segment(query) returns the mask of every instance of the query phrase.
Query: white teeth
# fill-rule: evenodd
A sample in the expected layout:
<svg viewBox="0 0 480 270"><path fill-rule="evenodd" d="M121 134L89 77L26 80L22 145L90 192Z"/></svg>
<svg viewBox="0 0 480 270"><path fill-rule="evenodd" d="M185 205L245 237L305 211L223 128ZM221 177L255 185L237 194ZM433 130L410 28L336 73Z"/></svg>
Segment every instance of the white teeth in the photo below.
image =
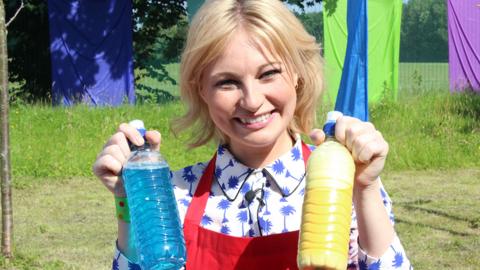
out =
<svg viewBox="0 0 480 270"><path fill-rule="evenodd" d="M266 114L261 116L260 116L256 118L240 118L240 121L244 124L251 124L264 122L268 120L271 116L271 114Z"/></svg>

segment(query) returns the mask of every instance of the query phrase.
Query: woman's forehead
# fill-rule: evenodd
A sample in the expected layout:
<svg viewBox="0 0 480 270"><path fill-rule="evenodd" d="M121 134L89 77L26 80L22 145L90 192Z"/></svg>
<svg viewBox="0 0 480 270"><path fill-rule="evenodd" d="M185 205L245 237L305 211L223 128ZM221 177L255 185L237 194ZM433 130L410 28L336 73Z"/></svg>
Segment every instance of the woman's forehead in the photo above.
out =
<svg viewBox="0 0 480 270"><path fill-rule="evenodd" d="M280 56L272 42L266 40L261 38L257 35L255 35L242 29L239 29L230 36L215 62L230 61L234 60L237 61L242 61L242 58L254 58L258 61L265 62L282 62L283 57Z"/></svg>

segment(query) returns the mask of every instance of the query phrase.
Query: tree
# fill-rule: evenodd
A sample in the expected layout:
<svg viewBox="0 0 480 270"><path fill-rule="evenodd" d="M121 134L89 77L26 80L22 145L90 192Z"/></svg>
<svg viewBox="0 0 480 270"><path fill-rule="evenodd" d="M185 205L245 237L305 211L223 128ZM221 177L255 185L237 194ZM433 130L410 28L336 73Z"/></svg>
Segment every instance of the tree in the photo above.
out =
<svg viewBox="0 0 480 270"><path fill-rule="evenodd" d="M409 0L404 6L402 20L400 62L448 62L448 40L447 13L445 1L435 0Z"/></svg>
<svg viewBox="0 0 480 270"><path fill-rule="evenodd" d="M9 144L9 121L8 117L9 109L8 80L8 64L7 41L7 30L6 28L11 21L14 20L24 6L22 0L19 8L18 6L16 11L7 24L5 23L6 19L4 2L0 1L0 168L1 190L2 220L2 255L8 258L13 257L12 249L13 214L12 204L11 183L11 170Z"/></svg>
<svg viewBox="0 0 480 270"><path fill-rule="evenodd" d="M318 12L316 13L308 13L298 14L297 16L302 22L307 31L316 38L317 43L323 44L323 14L322 12Z"/></svg>

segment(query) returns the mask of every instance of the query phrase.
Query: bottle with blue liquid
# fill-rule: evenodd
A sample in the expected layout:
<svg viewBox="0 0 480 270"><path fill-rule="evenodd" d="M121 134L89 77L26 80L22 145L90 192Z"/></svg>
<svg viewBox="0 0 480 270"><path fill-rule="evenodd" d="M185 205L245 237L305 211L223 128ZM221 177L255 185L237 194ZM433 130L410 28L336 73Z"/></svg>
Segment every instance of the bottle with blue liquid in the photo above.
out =
<svg viewBox="0 0 480 270"><path fill-rule="evenodd" d="M146 140L143 146L131 146L132 152L122 171L122 176L127 196L130 212L131 225L133 229L138 262L143 270L180 269L186 264L186 251L182 228L170 178L170 169L165 160L159 152L150 148ZM146 131L142 120L135 120L129 123L134 127L144 136Z"/></svg>

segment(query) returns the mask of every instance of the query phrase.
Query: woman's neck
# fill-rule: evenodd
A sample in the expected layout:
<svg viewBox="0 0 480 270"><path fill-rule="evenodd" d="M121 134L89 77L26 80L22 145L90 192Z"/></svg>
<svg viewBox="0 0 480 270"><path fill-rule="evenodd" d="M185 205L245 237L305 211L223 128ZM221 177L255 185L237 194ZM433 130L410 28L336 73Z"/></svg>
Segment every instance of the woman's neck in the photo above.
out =
<svg viewBox="0 0 480 270"><path fill-rule="evenodd" d="M229 150L235 157L238 160L245 165L251 168L263 168L277 159L286 152L290 151L294 144L295 140L287 133L278 138L273 144L264 146L253 146L237 143L232 143L228 146Z"/></svg>

